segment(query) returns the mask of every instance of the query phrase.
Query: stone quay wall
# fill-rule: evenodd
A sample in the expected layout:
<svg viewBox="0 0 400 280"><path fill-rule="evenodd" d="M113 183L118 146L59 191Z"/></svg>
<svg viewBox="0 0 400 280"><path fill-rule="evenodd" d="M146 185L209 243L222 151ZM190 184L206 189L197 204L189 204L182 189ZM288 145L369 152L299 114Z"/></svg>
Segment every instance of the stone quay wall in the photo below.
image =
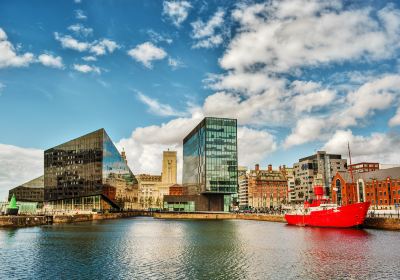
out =
<svg viewBox="0 0 400 280"><path fill-rule="evenodd" d="M396 218L382 218L376 217L372 218L368 216L365 220L364 225L365 228L379 229L392 230L400 230L400 219Z"/></svg>
<svg viewBox="0 0 400 280"><path fill-rule="evenodd" d="M246 214L224 213L189 213L171 212L165 213L154 213L153 217L160 219L196 219L211 220L209 219L216 220L236 219L251 220L266 221L275 222L286 222L283 215L270 215L258 214L260 215L252 214Z"/></svg>
<svg viewBox="0 0 400 280"><path fill-rule="evenodd" d="M50 223L51 223L51 218L44 216L0 216L0 227L26 227L44 225Z"/></svg>
<svg viewBox="0 0 400 280"><path fill-rule="evenodd" d="M97 214L75 214L73 215L69 214L64 215L44 216L0 216L0 227L22 227L37 226L49 224L73 223L78 222L83 222L97 220L115 219L132 217L139 216L151 216L152 213L148 212L140 211L134 211L130 212L111 213Z"/></svg>

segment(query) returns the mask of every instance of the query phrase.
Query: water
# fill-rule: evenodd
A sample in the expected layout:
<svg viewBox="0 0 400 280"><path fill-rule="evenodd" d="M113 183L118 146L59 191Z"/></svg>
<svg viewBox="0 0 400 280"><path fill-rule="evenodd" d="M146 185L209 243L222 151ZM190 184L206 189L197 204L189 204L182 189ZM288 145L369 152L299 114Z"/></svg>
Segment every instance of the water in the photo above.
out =
<svg viewBox="0 0 400 280"><path fill-rule="evenodd" d="M280 223L238 220L222 221L160 220L149 218L134 218L128 219L89 222L18 229L0 229L0 279L400 279L400 232L371 230L343 230L293 227Z"/></svg>

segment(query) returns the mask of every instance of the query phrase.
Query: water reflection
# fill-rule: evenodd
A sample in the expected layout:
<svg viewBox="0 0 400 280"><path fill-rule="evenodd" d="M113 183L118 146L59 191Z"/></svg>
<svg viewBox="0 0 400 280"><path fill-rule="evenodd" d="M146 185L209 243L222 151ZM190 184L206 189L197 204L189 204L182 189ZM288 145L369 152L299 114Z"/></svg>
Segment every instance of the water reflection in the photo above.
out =
<svg viewBox="0 0 400 280"><path fill-rule="evenodd" d="M0 229L0 279L9 278L11 274L15 278L56 279L62 277L70 279L327 279L360 279L381 278L399 279L398 254L400 247L400 236L398 232L346 229L331 229L291 227L284 224L252 221L177 221L155 220L148 218L115 220L10 230Z"/></svg>

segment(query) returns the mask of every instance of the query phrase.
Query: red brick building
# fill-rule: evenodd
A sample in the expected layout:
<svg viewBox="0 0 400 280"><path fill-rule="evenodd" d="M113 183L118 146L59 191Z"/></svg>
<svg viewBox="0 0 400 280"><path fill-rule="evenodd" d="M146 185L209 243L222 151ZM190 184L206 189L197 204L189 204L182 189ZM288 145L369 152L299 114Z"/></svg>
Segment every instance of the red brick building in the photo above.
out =
<svg viewBox="0 0 400 280"><path fill-rule="evenodd" d="M288 188L287 178L285 177L285 173L284 169L278 170L272 170L272 165L269 165L266 170L261 170L257 164L254 170L250 170L248 177L248 200L249 206L256 208L264 208L275 207L287 202Z"/></svg>
<svg viewBox="0 0 400 280"><path fill-rule="evenodd" d="M169 187L169 195L179 195L177 196L187 195L187 188L186 188L179 184L175 184Z"/></svg>
<svg viewBox="0 0 400 280"><path fill-rule="evenodd" d="M332 180L331 186L332 202L341 205L348 205L358 201L356 189L356 183L353 183L349 172L343 171L338 171Z"/></svg>
<svg viewBox="0 0 400 280"><path fill-rule="evenodd" d="M371 171L379 170L379 163L365 162L362 162L354 164L348 166L348 170L352 170L353 174L358 173L370 172Z"/></svg>
<svg viewBox="0 0 400 280"><path fill-rule="evenodd" d="M351 179L348 173L346 175L341 172L337 172L331 185L332 193L332 200L335 202L341 199L342 204L350 204L356 202L360 202L367 201L371 202L371 208L376 209L394 209L396 204L400 204L400 167L396 167L394 168L384 169L367 172L353 174L354 179L354 183L351 183Z"/></svg>

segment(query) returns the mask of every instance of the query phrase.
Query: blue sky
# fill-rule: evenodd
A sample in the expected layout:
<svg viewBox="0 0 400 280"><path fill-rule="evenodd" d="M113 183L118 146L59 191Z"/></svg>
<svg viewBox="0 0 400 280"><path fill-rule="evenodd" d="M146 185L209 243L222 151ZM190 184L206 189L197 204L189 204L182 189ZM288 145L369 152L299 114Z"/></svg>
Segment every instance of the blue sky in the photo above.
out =
<svg viewBox="0 0 400 280"><path fill-rule="evenodd" d="M125 148L133 172L160 173L162 149L176 149L181 157L181 139L204 116L235 117L239 122L239 163L250 167L255 164L292 165L297 159L321 149L346 155L347 140L352 144L355 160L371 160L386 163L399 163L400 92L400 10L398 3L391 1L319 1L315 0L269 1L71 1L0 1L0 193L43 172L42 150L99 128L104 127L119 149Z"/></svg>

